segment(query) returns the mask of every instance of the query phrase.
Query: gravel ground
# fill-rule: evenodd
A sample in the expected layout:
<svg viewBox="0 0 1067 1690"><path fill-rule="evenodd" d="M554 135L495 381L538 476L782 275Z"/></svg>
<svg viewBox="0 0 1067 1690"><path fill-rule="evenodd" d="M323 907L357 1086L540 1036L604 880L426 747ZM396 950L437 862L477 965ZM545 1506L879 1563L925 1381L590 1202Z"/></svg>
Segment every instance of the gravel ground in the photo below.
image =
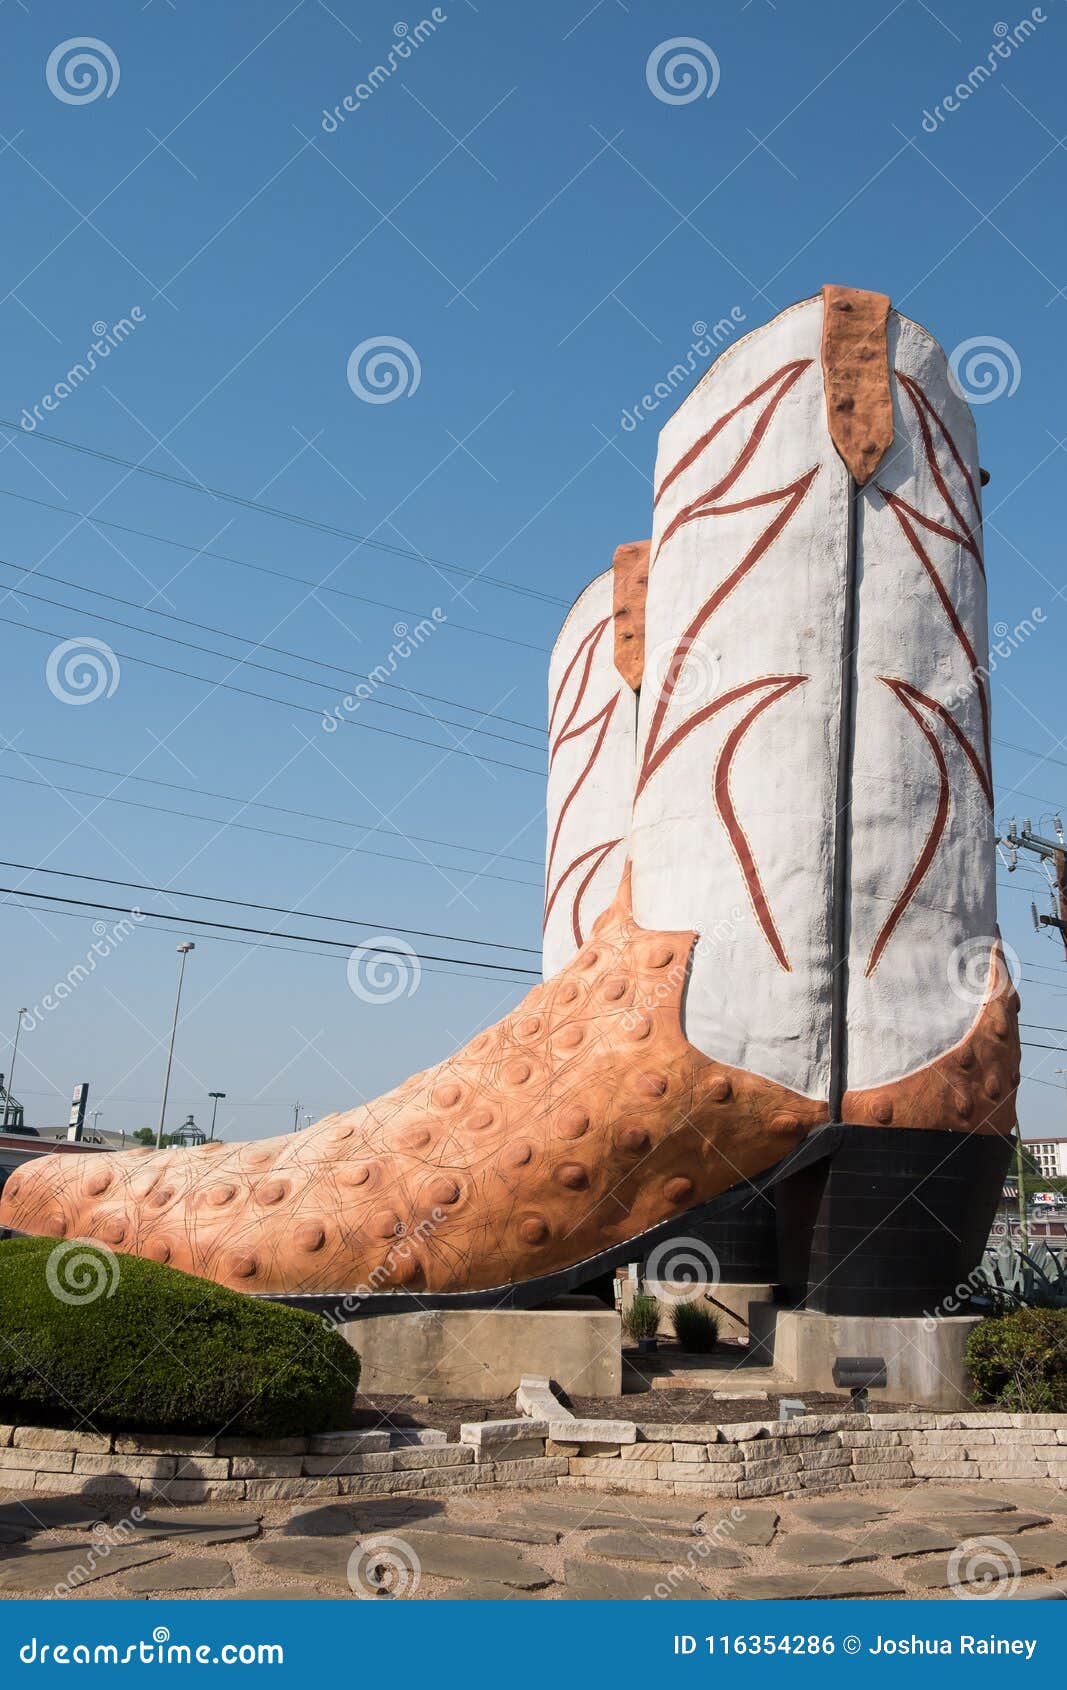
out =
<svg viewBox="0 0 1067 1690"><path fill-rule="evenodd" d="M643 1390L612 1398L571 1397L559 1391L560 1400L578 1417L683 1425L701 1423L725 1424L777 1418L778 1395L724 1399L705 1389L679 1390ZM411 1397L376 1395L373 1401L357 1395L352 1425L365 1430L387 1424L396 1428L421 1427L445 1430L454 1442L462 1423L516 1418L518 1412L513 1395L494 1401L441 1401ZM804 1392L803 1400L809 1413L839 1413L851 1410L849 1394ZM912 1407L908 1403L870 1402L869 1413L898 1412ZM733 1383L732 1376L724 1376L723 1385Z"/></svg>

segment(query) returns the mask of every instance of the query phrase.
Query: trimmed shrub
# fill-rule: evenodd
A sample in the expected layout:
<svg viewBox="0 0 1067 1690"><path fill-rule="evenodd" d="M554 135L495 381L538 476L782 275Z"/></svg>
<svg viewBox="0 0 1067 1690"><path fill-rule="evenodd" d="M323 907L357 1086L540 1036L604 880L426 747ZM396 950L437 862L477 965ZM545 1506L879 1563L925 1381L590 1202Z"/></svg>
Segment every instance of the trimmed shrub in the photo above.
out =
<svg viewBox="0 0 1067 1690"><path fill-rule="evenodd" d="M1007 1314L984 1319L971 1334L966 1347L966 1360L979 1400L1015 1412L1067 1412L1067 1310L1021 1308Z"/></svg>
<svg viewBox="0 0 1067 1690"><path fill-rule="evenodd" d="M101 1430L164 1431L272 1437L309 1434L348 1426L359 1377L359 1358L346 1342L313 1314L258 1300L133 1255L117 1255L90 1243L21 1237L0 1243L0 1421L57 1426L85 1424Z"/></svg>
<svg viewBox="0 0 1067 1690"><path fill-rule="evenodd" d="M671 1317L675 1335L682 1350L694 1354L711 1354L716 1347L719 1335L719 1325L717 1317L698 1300L678 1302L672 1310Z"/></svg>

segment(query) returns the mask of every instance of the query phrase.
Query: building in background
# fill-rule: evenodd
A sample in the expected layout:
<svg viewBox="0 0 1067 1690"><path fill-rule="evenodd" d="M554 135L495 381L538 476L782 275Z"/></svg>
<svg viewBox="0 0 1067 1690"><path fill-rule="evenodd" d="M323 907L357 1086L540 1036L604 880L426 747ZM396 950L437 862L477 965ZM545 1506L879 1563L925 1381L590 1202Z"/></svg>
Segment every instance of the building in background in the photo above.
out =
<svg viewBox="0 0 1067 1690"><path fill-rule="evenodd" d="M1042 1176L1049 1178L1067 1178L1067 1137L1054 1137L1052 1138L1036 1138L1024 1140L1025 1149L1032 1157Z"/></svg>

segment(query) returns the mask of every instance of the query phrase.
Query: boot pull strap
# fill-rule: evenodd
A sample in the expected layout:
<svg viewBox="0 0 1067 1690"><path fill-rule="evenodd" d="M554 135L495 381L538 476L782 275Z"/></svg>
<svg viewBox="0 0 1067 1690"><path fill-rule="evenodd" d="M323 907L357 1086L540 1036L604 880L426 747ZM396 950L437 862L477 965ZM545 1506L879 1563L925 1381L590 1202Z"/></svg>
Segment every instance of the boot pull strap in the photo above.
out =
<svg viewBox="0 0 1067 1690"><path fill-rule="evenodd" d="M822 360L828 428L835 447L857 485L868 482L893 440L894 427L887 344L887 322L891 299L880 293L828 284L821 289L824 305Z"/></svg>
<svg viewBox="0 0 1067 1690"><path fill-rule="evenodd" d="M651 541L641 541L621 545L615 550L613 562L614 605L614 660L616 669L634 692L640 688L644 668L645 608Z"/></svg>

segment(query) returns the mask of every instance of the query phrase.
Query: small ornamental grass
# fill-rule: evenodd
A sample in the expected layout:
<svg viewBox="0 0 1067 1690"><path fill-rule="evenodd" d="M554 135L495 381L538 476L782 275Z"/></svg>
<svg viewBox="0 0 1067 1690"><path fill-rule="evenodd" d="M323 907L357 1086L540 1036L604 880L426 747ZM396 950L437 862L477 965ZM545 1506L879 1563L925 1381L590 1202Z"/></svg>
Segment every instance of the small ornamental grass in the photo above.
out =
<svg viewBox="0 0 1067 1690"><path fill-rule="evenodd" d="M133 1255L117 1255L91 1242L17 1237L0 1243L0 1422L108 1430L200 1433L272 1437L313 1433L348 1427L360 1370L358 1354L316 1316L279 1304L261 1301Z"/></svg>
<svg viewBox="0 0 1067 1690"><path fill-rule="evenodd" d="M715 1350L719 1335L719 1323L715 1315L698 1300L678 1302L671 1311L671 1320L678 1343L684 1352L695 1354L710 1354Z"/></svg>
<svg viewBox="0 0 1067 1690"><path fill-rule="evenodd" d="M629 1307L623 1314L623 1326L629 1337L635 1342L647 1341L656 1338L660 1315L660 1304L658 1299L650 1294L638 1291L634 1295Z"/></svg>

